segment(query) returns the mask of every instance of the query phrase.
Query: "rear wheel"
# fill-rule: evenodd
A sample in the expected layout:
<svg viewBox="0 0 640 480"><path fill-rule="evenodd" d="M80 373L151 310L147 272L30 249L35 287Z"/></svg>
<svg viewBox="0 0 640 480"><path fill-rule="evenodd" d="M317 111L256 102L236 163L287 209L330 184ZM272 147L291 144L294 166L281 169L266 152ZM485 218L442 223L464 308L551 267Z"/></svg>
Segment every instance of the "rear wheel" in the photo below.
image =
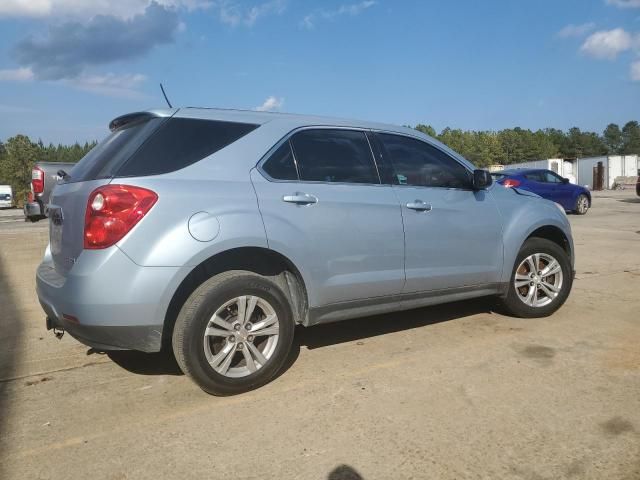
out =
<svg viewBox="0 0 640 480"><path fill-rule="evenodd" d="M239 393L256 388L268 382L282 367L290 350L294 332L294 320L287 296L276 283L268 278L247 271L231 271L214 276L194 291L182 308L175 325L172 342L177 362L185 374L189 376L206 392L216 395L227 395Z"/></svg>
<svg viewBox="0 0 640 480"><path fill-rule="evenodd" d="M512 273L507 294L503 301L506 311L515 316L529 318L548 316L557 310L564 303L570 292L573 278L570 260L566 252L557 244L548 240L540 238L530 238L523 245L517 257Z"/></svg>
<svg viewBox="0 0 640 480"><path fill-rule="evenodd" d="M584 194L580 194L576 200L575 209L574 207L574 212L579 215L583 215L586 214L589 208L589 201L586 195Z"/></svg>

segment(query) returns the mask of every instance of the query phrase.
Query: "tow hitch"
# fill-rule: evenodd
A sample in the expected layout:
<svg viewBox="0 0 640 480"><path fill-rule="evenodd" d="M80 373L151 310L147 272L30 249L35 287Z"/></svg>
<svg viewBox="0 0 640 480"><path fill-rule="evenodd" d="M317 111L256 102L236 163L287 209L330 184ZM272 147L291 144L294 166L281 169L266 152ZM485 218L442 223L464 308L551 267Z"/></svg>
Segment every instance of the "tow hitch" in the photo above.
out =
<svg viewBox="0 0 640 480"><path fill-rule="evenodd" d="M47 330L53 330L53 332L56 338L60 340L64 335L65 331L61 328L55 326L49 317L47 317L46 320L46 326Z"/></svg>

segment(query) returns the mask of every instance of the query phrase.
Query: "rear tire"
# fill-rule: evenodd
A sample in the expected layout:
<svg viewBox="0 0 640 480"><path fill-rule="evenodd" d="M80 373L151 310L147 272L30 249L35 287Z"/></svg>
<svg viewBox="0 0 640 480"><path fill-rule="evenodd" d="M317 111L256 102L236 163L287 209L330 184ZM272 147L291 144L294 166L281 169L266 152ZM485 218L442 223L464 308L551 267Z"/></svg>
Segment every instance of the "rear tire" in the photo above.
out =
<svg viewBox="0 0 640 480"><path fill-rule="evenodd" d="M507 313L516 317L529 318L535 318L549 316L564 304L572 288L573 273L569 257L565 250L555 243L546 239L534 238L527 239L517 256L509 281L509 285L506 297L502 298L502 303Z"/></svg>
<svg viewBox="0 0 640 480"><path fill-rule="evenodd" d="M247 271L228 271L210 278L193 292L182 307L175 324L172 341L175 357L182 371L191 378L206 392L215 395L232 395L260 387L269 381L280 371L290 351L293 340L295 324L291 307L287 296L278 285L269 278Z"/></svg>
<svg viewBox="0 0 640 480"><path fill-rule="evenodd" d="M589 202L588 197L584 194L580 194L576 200L575 208L574 209L574 213L578 215L582 215L586 214L589 208Z"/></svg>

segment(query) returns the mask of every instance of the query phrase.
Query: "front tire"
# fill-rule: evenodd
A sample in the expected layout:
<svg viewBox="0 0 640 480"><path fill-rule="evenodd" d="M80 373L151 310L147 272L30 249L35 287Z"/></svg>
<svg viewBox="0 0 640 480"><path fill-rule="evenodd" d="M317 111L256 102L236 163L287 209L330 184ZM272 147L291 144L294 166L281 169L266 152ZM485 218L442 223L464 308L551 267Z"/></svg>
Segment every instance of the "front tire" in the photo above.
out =
<svg viewBox="0 0 640 480"><path fill-rule="evenodd" d="M294 335L294 318L287 296L278 285L269 278L246 271L228 271L212 277L195 290L183 305L175 324L172 341L175 357L182 371L191 378L205 391L214 395L231 395L254 389L270 381L281 369L290 351Z"/></svg>
<svg viewBox="0 0 640 480"><path fill-rule="evenodd" d="M573 278L573 273L569 257L565 250L555 243L546 239L538 238L530 238L523 245L516 259L509 282L507 294L503 300L503 304L508 314L518 317L527 318L533 318L549 316L564 304L571 290Z"/></svg>
<svg viewBox="0 0 640 480"><path fill-rule="evenodd" d="M574 213L578 215L582 215L586 214L589 208L589 202L588 197L584 194L580 194L576 200L575 208L574 209Z"/></svg>

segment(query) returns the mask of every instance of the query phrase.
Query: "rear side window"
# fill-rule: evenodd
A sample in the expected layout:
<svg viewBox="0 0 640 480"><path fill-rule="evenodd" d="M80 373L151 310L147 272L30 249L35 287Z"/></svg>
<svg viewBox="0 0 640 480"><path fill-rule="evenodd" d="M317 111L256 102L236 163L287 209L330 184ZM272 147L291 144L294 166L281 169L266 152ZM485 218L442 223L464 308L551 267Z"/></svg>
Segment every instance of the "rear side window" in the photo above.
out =
<svg viewBox="0 0 640 480"><path fill-rule="evenodd" d="M178 118L151 118L129 124L114 131L96 146L75 165L71 176L65 182L76 182L110 178L117 176L142 176L166 173L186 167L227 146L255 129L257 125L240 123Z"/></svg>
<svg viewBox="0 0 640 480"><path fill-rule="evenodd" d="M291 139L301 181L310 181L357 183L376 184L380 183L369 143L364 132L338 129L319 129L315 130L305 130L295 134Z"/></svg>
<svg viewBox="0 0 640 480"><path fill-rule="evenodd" d="M262 168L271 178L279 180L297 180L298 176L290 144L288 140L287 140L274 152L264 164Z"/></svg>
<svg viewBox="0 0 640 480"><path fill-rule="evenodd" d="M231 144L255 129L258 125L241 123L179 118L171 118L164 122L157 130L118 171L117 176L139 176L161 174L178 170L194 163L214 153Z"/></svg>
<svg viewBox="0 0 640 480"><path fill-rule="evenodd" d="M401 185L448 188L470 188L470 175L466 168L442 151L422 141L408 137L390 134L376 134L381 141L384 155L391 160L394 172L394 184Z"/></svg>
<svg viewBox="0 0 640 480"><path fill-rule="evenodd" d="M526 179L537 182L544 182L547 180L546 179L541 172L531 172L524 175Z"/></svg>

